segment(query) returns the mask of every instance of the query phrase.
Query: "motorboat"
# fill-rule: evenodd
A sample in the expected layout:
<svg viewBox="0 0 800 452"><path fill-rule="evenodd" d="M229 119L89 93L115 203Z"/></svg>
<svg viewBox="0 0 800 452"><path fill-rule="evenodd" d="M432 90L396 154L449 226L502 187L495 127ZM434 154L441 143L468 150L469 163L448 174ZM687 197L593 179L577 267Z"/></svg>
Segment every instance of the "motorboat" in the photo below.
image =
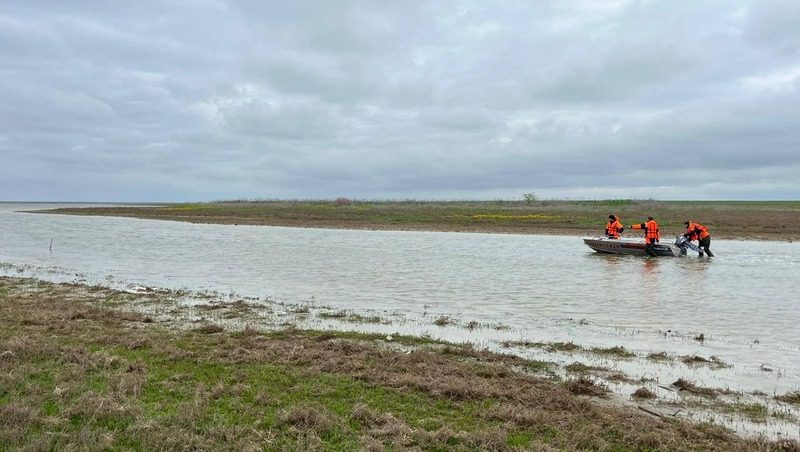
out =
<svg viewBox="0 0 800 452"><path fill-rule="evenodd" d="M590 237L583 239L585 244L595 251L602 253L645 256L647 254L645 250L646 245L643 239L623 238L616 239L604 236ZM677 257L686 255L686 247L694 249L691 243L684 236L678 236L673 244L659 243L654 245L654 251L657 256L662 256Z"/></svg>

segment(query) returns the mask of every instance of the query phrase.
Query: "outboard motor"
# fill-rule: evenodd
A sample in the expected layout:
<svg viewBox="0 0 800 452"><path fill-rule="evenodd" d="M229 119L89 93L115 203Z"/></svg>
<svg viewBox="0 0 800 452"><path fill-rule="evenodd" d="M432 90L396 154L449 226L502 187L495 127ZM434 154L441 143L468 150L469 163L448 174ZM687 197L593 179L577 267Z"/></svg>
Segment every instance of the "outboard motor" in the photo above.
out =
<svg viewBox="0 0 800 452"><path fill-rule="evenodd" d="M686 255L687 248L700 253L700 248L692 243L689 239L682 235L676 236L675 245L681 249L681 255Z"/></svg>

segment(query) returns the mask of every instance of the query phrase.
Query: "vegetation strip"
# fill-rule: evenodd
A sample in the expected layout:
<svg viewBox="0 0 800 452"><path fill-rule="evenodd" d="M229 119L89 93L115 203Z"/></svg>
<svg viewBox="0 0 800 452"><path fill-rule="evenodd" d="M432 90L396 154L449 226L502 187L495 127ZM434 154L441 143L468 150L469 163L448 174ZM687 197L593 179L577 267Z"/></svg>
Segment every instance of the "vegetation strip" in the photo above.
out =
<svg viewBox="0 0 800 452"><path fill-rule="evenodd" d="M581 351L603 356L610 356L623 359L636 357L634 353L620 346L604 347L592 347L587 349L571 342L554 342L550 343L525 341L505 341L501 344L506 348L515 347L528 347L545 349L549 352L566 352Z"/></svg>
<svg viewBox="0 0 800 452"><path fill-rule="evenodd" d="M602 234L607 216L611 213L617 214L625 225L642 222L649 214L655 216L665 237L683 232L685 220L697 220L709 227L714 238L735 238L785 240L800 240L800 202L794 201L664 201L642 200L566 201L483 201L461 202L385 201L356 201L340 198L333 201L238 201L134 207L89 207L56 209L48 212L82 215L120 216L202 223L357 229L417 230L542 234L547 233L594 235ZM624 235L641 236L627 230Z"/></svg>
<svg viewBox="0 0 800 452"><path fill-rule="evenodd" d="M57 285L24 279L0 278L0 444L13 449L265 449L381 450L386 449L469 450L589 449L594 450L799 450L798 443L742 439L719 427L646 417L636 411L606 407L570 392L602 394L590 379L572 380L563 386L517 370L529 363L519 358L451 346L396 350L369 336L297 331L263 333L250 328L238 333L210 327L172 331L141 314L110 308L117 292L100 288L87 289L67 284Z"/></svg>

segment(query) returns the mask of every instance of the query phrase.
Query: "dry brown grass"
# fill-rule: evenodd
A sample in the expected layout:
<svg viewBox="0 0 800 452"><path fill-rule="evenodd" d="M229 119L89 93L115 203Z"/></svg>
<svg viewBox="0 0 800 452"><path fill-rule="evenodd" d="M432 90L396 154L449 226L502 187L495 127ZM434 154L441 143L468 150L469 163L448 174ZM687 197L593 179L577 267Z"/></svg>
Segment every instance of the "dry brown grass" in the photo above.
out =
<svg viewBox="0 0 800 452"><path fill-rule="evenodd" d="M366 341L295 331L265 334L252 329L244 333L192 331L171 332L143 322L141 316L102 308L102 296L75 301L79 288L0 279L0 367L0 442L14 448L94 450L135 447L154 449L318 450L331 448L373 450L577 450L790 450L797 445L742 440L725 429L654 419L633 411L598 405L591 398L606 393L589 378L570 380L564 386L513 370L525 360L466 348L422 347L407 353ZM279 382L296 391L271 391ZM15 400L3 395L13 387ZM350 401L353 390L359 396Z"/></svg>
<svg viewBox="0 0 800 452"><path fill-rule="evenodd" d="M587 376L582 376L578 378L569 380L565 386L572 393L578 395L584 395L596 397L603 397L607 395L608 390L603 386Z"/></svg>
<svg viewBox="0 0 800 452"><path fill-rule="evenodd" d="M712 355L710 358L705 358L701 356L697 355L693 355L689 356L688 355L680 358L683 363L689 365L706 365L716 369L730 367L729 365L717 357Z"/></svg>
<svg viewBox="0 0 800 452"><path fill-rule="evenodd" d="M194 329L195 332L203 334L211 334L220 333L224 331L224 327L220 325L212 324L208 324Z"/></svg>
<svg viewBox="0 0 800 452"><path fill-rule="evenodd" d="M640 399L654 399L657 397L655 393L647 388L643 387L639 387L632 395L632 397Z"/></svg>
<svg viewBox="0 0 800 452"><path fill-rule="evenodd" d="M792 391L782 395L775 396L775 399L784 402L796 405L800 405L800 390L796 391Z"/></svg>
<svg viewBox="0 0 800 452"><path fill-rule="evenodd" d="M308 406L296 406L289 408L282 412L279 418L281 422L287 424L300 431L312 433L317 436L323 435L329 432L338 422L338 418L326 412L325 408Z"/></svg>
<svg viewBox="0 0 800 452"><path fill-rule="evenodd" d="M716 395L716 391L714 389L703 387L697 386L694 382L682 378L678 378L672 385L682 391L686 391L695 394L713 397Z"/></svg>
<svg viewBox="0 0 800 452"><path fill-rule="evenodd" d="M655 352L647 355L646 359L653 361L671 361L672 359L668 354L664 352L660 352L656 353Z"/></svg>

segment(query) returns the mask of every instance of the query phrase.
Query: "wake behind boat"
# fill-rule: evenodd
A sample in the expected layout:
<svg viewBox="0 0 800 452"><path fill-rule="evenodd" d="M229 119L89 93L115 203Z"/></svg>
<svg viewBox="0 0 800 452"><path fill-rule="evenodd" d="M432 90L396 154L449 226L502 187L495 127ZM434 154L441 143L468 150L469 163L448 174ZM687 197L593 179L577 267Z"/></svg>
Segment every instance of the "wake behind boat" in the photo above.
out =
<svg viewBox="0 0 800 452"><path fill-rule="evenodd" d="M614 239L602 236L590 237L583 239L585 244L597 252L613 254L635 255L642 256L646 255L644 240L638 239L626 238ZM662 256L677 257L687 254L684 247L687 242L684 240L680 240L682 236L679 237L674 244L663 244L659 243L654 245L654 250L657 256Z"/></svg>

